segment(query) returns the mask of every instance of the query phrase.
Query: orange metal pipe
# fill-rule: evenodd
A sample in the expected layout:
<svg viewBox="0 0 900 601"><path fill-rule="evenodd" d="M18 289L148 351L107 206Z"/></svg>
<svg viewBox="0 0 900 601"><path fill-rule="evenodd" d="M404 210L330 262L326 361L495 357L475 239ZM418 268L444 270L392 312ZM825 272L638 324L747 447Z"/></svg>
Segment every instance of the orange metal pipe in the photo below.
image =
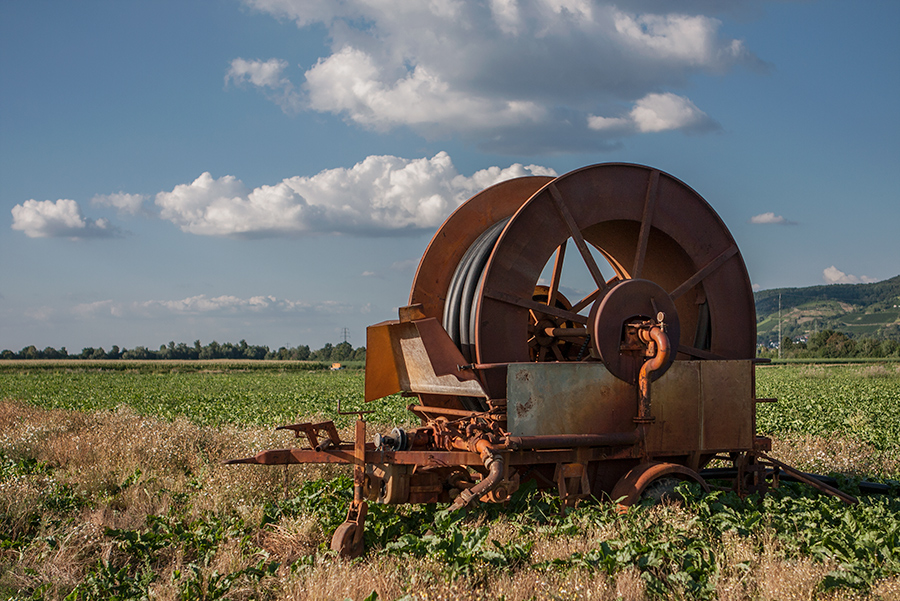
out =
<svg viewBox="0 0 900 601"><path fill-rule="evenodd" d="M455 448L478 452L485 466L488 470L488 474L479 482L471 488L462 490L459 496L455 499L450 508L452 510L457 510L467 505L477 498L489 492L498 486L503 478L504 466L503 456L496 452L492 444L484 439L479 439L473 442L459 437L454 437L450 442L451 446Z"/></svg>
<svg viewBox="0 0 900 601"><path fill-rule="evenodd" d="M654 356L643 364L639 373L639 390L640 396L638 410L638 420L645 422L652 421L651 410L651 397L650 386L652 373L666 364L670 354L670 347L668 337L660 326L654 326L647 330L642 330L640 336L644 341L656 344L656 352Z"/></svg>

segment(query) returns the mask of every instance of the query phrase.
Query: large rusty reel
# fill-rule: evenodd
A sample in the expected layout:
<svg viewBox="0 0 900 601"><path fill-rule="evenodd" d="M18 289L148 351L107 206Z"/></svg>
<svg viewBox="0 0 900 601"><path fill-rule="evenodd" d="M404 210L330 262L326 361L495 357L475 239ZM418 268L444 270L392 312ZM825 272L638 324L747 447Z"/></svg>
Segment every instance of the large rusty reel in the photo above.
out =
<svg viewBox="0 0 900 601"><path fill-rule="evenodd" d="M680 335L675 332L679 359L753 358L755 351L755 313L751 286L742 258L726 226L705 200L680 180L657 170L640 165L608 163L583 168L556 178L520 178L487 189L463 204L437 232L420 264L410 297L412 303L422 303L426 315L440 318L448 311L445 305L454 272L467 253L492 226L503 228L484 262L471 303L470 329L454 339L472 360L484 364L533 361L534 315L539 314L598 333L596 321L605 319L595 310L611 290L626 280L645 280L664 290L669 298L654 300L639 294L632 299L635 307L648 306L648 301L676 309L667 319L680 321ZM548 295L559 296L559 275L566 260L584 261L597 288L583 299L571 299L572 311L534 300L540 274L555 254L556 259ZM606 345L593 341L594 356L600 356L617 376L631 379L620 372ZM538 360L583 360L588 356L555 356L548 354ZM599 267L588 248L596 248L609 263ZM621 290L615 306L628 305L628 294ZM648 286L628 286L630 290L646 290ZM594 304L591 317L583 314ZM495 225L509 218L505 226Z"/></svg>
<svg viewBox="0 0 900 601"><path fill-rule="evenodd" d="M531 295L548 260L571 238L578 251L569 253L586 264L598 288L591 294L573 303L576 310L601 301L619 281L635 279L651 281L667 293L680 319L680 337L674 341L680 359L749 359L755 355L755 313L751 284L737 246L724 223L702 197L678 179L649 167L629 164L600 164L573 171L547 184L522 205L503 230L486 265L477 302L475 342L478 363L528 362L528 312L537 309ZM587 248L590 244L605 256L615 272L604 274ZM553 311L561 317L587 325L588 319L574 312ZM635 306L646 304L645 297L634 297Z"/></svg>

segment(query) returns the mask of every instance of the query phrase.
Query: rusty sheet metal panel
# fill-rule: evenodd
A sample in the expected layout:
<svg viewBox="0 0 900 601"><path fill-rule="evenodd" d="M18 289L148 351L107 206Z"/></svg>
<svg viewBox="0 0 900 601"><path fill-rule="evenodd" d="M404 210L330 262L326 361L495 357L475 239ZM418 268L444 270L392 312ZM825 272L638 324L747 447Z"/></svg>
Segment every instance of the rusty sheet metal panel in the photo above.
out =
<svg viewBox="0 0 900 601"><path fill-rule="evenodd" d="M676 361L660 379L652 384L652 414L656 419L647 430L647 448L650 453L663 455L686 453L693 451L717 451L751 449L754 435L753 415L755 396L753 389L751 361L737 360L720 361L708 360L704 361Z"/></svg>
<svg viewBox="0 0 900 601"><path fill-rule="evenodd" d="M486 393L472 373L457 371L453 374L447 374L449 364L461 364L463 360L457 349L453 349L457 354L458 363L454 363L455 357L448 355L447 345L438 340L430 339L427 348L417 324L423 325L421 331L428 337L433 338L439 334L447 335L439 328L429 328L427 323L389 321L367 328L367 352L365 397L367 401L401 391L417 393L469 396L486 398ZM430 357L428 350L442 352L440 357ZM435 363L443 373L439 376L435 371Z"/></svg>
<svg viewBox="0 0 900 601"><path fill-rule="evenodd" d="M426 318L413 322L427 354L433 370L436 376L453 375L458 381L477 380L474 370L462 370L458 367L467 363L460 351L440 324L436 318Z"/></svg>
<svg viewBox="0 0 900 601"><path fill-rule="evenodd" d="M457 370L458 376L454 374L437 375L433 364L419 330L416 326L416 322L399 324L397 328L392 330L395 341L399 346L402 365L405 369L405 380L401 374L401 385L406 384L405 390L416 393L457 395L487 398L487 394L477 380L473 379L471 374L466 374ZM435 358L440 366L447 362L447 357ZM459 354L457 366L463 363L463 358ZM429 348L435 349L437 344L429 343Z"/></svg>
<svg viewBox="0 0 900 601"><path fill-rule="evenodd" d="M367 327L364 400L367 402L393 394L402 390L397 362L391 339L391 327L399 325L398 321L387 321Z"/></svg>
<svg viewBox="0 0 900 601"><path fill-rule="evenodd" d="M726 450L752 449L755 432L754 418L755 396L752 361L705 361L701 363L701 380L702 390L701 421L703 425L702 438L703 449L716 450Z"/></svg>
<svg viewBox="0 0 900 601"><path fill-rule="evenodd" d="M647 450L652 454L666 455L689 453L693 451L736 450L752 448L753 434L752 414L754 401L751 361L676 361L660 379L652 384L652 414L656 419L647 429ZM637 393L634 387L616 378L600 363L526 363L509 365L507 380L508 428L512 436L625 433L634 429L633 419L637 413Z"/></svg>
<svg viewBox="0 0 900 601"><path fill-rule="evenodd" d="M647 429L646 447L649 453L663 455L683 453L700 449L702 433L700 417L701 375L702 361L675 361L669 369L656 381L651 384L651 415L656 419Z"/></svg>
<svg viewBox="0 0 900 601"><path fill-rule="evenodd" d="M454 357L448 355L447 345L433 339L439 333L427 323L388 321L367 328L367 348L365 390L365 400L369 401L402 391L417 393L468 396L487 398L486 393L472 373L456 371L458 375L443 373L439 375L435 373L435 363L444 372L448 371L447 366L451 363L460 364L464 361L455 348L460 363L454 363ZM430 338L427 346L433 351L443 351L440 357L430 357L416 323L425 326L420 329Z"/></svg>
<svg viewBox="0 0 900 601"><path fill-rule="evenodd" d="M421 393L485 397L487 396L472 370L459 370L458 366L466 363L461 354L435 318L413 321L388 321L367 327L367 340L365 398L367 402L402 391Z"/></svg>
<svg viewBox="0 0 900 601"><path fill-rule="evenodd" d="M612 375L602 363L522 363L509 365L507 376L507 412L509 433L515 436L622 433L633 431L635 426L632 420L636 410L636 393L633 387Z"/></svg>

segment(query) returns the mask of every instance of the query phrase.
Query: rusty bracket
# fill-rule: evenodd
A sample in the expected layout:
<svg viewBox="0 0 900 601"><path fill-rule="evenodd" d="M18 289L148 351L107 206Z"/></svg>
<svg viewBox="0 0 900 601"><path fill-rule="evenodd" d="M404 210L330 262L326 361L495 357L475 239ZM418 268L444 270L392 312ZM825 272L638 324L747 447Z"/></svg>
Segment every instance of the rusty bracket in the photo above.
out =
<svg viewBox="0 0 900 601"><path fill-rule="evenodd" d="M561 463L557 464L554 476L554 480L557 484L559 496L564 506L568 506L573 505L576 500L590 496L590 484L585 463L575 462L577 463ZM569 489L570 484L574 486L574 490L570 493Z"/></svg>
<svg viewBox="0 0 900 601"><path fill-rule="evenodd" d="M296 438L299 438L301 433L305 434L311 448L317 451L322 451L334 446L340 446L341 442L339 435L333 421L328 421L317 423L303 423L280 426L275 430L290 430L294 432ZM319 435L323 430L327 433L328 438L319 443Z"/></svg>

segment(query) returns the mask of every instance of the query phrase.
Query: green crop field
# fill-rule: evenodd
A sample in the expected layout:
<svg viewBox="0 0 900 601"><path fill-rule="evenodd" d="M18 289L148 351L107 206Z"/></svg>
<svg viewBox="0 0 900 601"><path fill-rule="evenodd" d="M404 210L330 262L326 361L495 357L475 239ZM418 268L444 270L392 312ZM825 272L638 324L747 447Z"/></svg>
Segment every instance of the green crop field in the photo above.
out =
<svg viewBox="0 0 900 601"><path fill-rule="evenodd" d="M120 406L126 406L143 415L166 419L181 416L201 426L218 426L227 423L264 426L277 426L315 415L334 417L338 425L349 425L355 417L336 415L339 401L342 411L376 410L369 419L382 423L408 420L405 403L397 397L367 408L363 402L363 370L307 370L261 369L258 361L255 369L245 369L243 364L211 371L185 371L179 362L168 368L152 372L72 368L32 370L0 369L0 389L7 398L22 398L43 408L85 411L113 410Z"/></svg>
<svg viewBox="0 0 900 601"><path fill-rule="evenodd" d="M327 549L331 533L343 519L352 491L347 469L322 466L224 466L221 461L291 444L291 435L272 427L316 416L335 420L348 437L353 416L336 414L339 400L343 411L370 410L371 430L412 423L401 397L363 404L363 371L303 371L275 365L266 369L182 364L144 370L62 366L31 368L19 362L0 366L0 598L19 599L668 599L900 599L900 501L895 495L863 496L851 507L799 485L787 484L763 498L740 499L729 493L685 488L681 505L638 506L620 515L609 502L591 501L565 512L554 497L523 488L507 506L481 505L465 513L448 513L443 506L371 506L366 528L367 555L355 561L340 560ZM775 456L808 471L837 474L851 492L858 478L890 483L900 479L900 375L896 364L760 366L757 370L758 397L778 397L778 402L758 405L758 431L773 436Z"/></svg>

